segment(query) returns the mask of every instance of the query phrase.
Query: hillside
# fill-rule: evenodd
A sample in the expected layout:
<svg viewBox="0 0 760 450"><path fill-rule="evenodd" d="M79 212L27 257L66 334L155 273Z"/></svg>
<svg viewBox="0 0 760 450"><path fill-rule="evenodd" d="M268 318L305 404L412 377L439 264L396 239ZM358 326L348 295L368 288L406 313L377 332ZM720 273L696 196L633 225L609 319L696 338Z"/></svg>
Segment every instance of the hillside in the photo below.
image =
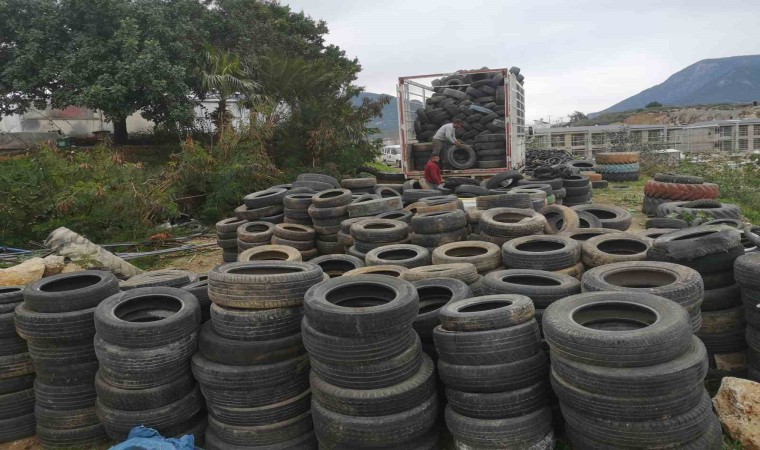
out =
<svg viewBox="0 0 760 450"><path fill-rule="evenodd" d="M751 104L719 104L717 105L702 105L679 107L673 107L643 108L626 111L602 113L573 123L572 126L584 126L617 124L636 125L653 125L657 124L678 125L687 125L707 121L760 118L760 106L755 106Z"/></svg>
<svg viewBox="0 0 760 450"><path fill-rule="evenodd" d="M371 100L375 100L381 96L386 96L391 99L389 103L383 107L382 117L376 118L371 122L371 126L378 128L381 132L383 138L397 141L399 136L398 131L398 107L397 98L389 95L364 92L352 99L352 104L355 106L361 105L362 101L366 98ZM418 107L422 107L421 102Z"/></svg>
<svg viewBox="0 0 760 450"><path fill-rule="evenodd" d="M630 110L644 108L649 102L658 102L664 105L677 106L735 103L744 103L760 100L760 55L752 55L702 60L674 74L662 83L645 90L614 105L597 114Z"/></svg>

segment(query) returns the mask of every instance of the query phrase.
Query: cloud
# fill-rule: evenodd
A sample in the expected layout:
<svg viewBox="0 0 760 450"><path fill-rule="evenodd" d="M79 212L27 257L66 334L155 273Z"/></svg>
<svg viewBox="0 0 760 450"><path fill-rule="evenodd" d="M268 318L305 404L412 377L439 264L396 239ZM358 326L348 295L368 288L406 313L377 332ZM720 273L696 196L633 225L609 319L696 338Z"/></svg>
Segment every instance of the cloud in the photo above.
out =
<svg viewBox="0 0 760 450"><path fill-rule="evenodd" d="M492 68L520 66L525 77L528 119L556 117L578 110L588 113L598 111L663 81L673 73L701 59L760 53L760 30L755 23L760 14L760 2L691 0L640 0L636 2L621 2L617 0L546 0L541 2L480 0L353 0L291 0L282 2L317 19L325 19L330 30L327 41L343 48L349 56L358 58L363 66L359 81L369 92L394 94L398 76L454 71L488 66Z"/></svg>

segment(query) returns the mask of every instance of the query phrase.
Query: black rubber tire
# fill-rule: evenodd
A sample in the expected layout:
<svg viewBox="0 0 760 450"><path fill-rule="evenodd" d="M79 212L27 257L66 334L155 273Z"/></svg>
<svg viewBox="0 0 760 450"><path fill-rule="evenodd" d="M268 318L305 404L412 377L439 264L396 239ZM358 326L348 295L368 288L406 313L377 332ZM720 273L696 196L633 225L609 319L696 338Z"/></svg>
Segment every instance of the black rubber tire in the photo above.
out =
<svg viewBox="0 0 760 450"><path fill-rule="evenodd" d="M552 271L568 268L580 262L581 254L581 247L578 242L565 236L555 235L539 235L516 238L502 245L502 262L508 269L528 269Z"/></svg>
<svg viewBox="0 0 760 450"><path fill-rule="evenodd" d="M395 245L389 245L380 247L367 252L365 259L366 266L381 265L398 265L409 268L418 267L431 264L431 256L429 250L420 246L409 244L397 244Z"/></svg>
<svg viewBox="0 0 760 450"><path fill-rule="evenodd" d="M23 291L26 286L4 286L0 288L0 314L12 313L17 305L23 302Z"/></svg>
<svg viewBox="0 0 760 450"><path fill-rule="evenodd" d="M378 275L364 275L362 276L342 277L328 280L315 286L305 294L304 305L308 321L321 332L341 336L352 336L376 333L386 333L393 329L403 329L411 325L417 315L419 299L416 290L412 284L406 281Z"/></svg>
<svg viewBox="0 0 760 450"><path fill-rule="evenodd" d="M709 290L716 289L724 287L729 286L735 283L734 272L733 270L725 270L727 271L713 272L715 273L702 272L701 274L704 284L705 290Z"/></svg>
<svg viewBox="0 0 760 450"><path fill-rule="evenodd" d="M436 349L440 359L451 364L462 365L492 365L508 363L524 359L529 357L540 351L540 334L538 326L535 320L532 319L526 322L506 328L491 329L482 331L448 331L443 325L437 326L433 333Z"/></svg>
<svg viewBox="0 0 760 450"><path fill-rule="evenodd" d="M456 187L455 191L456 195L463 198L470 198L489 195L490 191L487 189L480 186L464 185Z"/></svg>
<svg viewBox="0 0 760 450"><path fill-rule="evenodd" d="M655 181L666 183L691 184L700 184L704 183L704 179L700 177L667 173L656 173L654 177Z"/></svg>
<svg viewBox="0 0 760 450"><path fill-rule="evenodd" d="M368 218L355 222L350 227L350 233L352 238L356 241L360 241L370 243L386 243L397 242L406 239L409 233L409 225L401 221L395 220L371 218Z"/></svg>
<svg viewBox="0 0 760 450"><path fill-rule="evenodd" d="M93 320L96 307L69 312L53 313L39 313L29 310L25 302L16 308L15 317L16 330L20 337L39 346L52 345L59 345L65 343L77 343L91 340L96 332Z"/></svg>
<svg viewBox="0 0 760 450"><path fill-rule="evenodd" d="M471 147L454 147L444 151L441 159L447 161L454 169L461 170L466 170L472 168L478 160L478 157L475 152Z"/></svg>
<svg viewBox="0 0 760 450"><path fill-rule="evenodd" d="M704 291L704 299L700 306L702 311L715 311L730 308L741 304L741 287L737 284L732 284L732 285Z"/></svg>
<svg viewBox="0 0 760 450"><path fill-rule="evenodd" d="M219 440L232 445L243 446L267 446L289 441L294 440L306 434L312 430L313 426L311 413L308 412L282 422L271 424L256 426L235 426L226 424L217 420L213 416L209 417L209 429Z"/></svg>
<svg viewBox="0 0 760 450"><path fill-rule="evenodd" d="M545 449L550 442L545 442L544 446L536 445L543 442L552 432L552 416L549 407L544 407L523 416L511 418L493 419L483 419L467 417L455 411L452 406L447 406L445 413L446 423L448 428L455 440L464 444L469 448L518 448L522 449L535 448ZM554 441L550 436L548 441Z"/></svg>
<svg viewBox="0 0 760 450"><path fill-rule="evenodd" d="M286 214L290 211L306 211L313 203L313 194L307 193L289 193L283 200L283 205L285 209Z"/></svg>
<svg viewBox="0 0 760 450"><path fill-rule="evenodd" d="M35 435L36 425L35 417L33 413L30 413L25 415L6 419L0 419L0 442L11 442Z"/></svg>
<svg viewBox="0 0 760 450"><path fill-rule="evenodd" d="M644 196L642 207L642 212L648 216L656 216L658 207L662 204L672 201L668 199L657 198L646 196Z"/></svg>
<svg viewBox="0 0 760 450"><path fill-rule="evenodd" d="M481 234L485 234L496 237L513 238L543 233L543 230L546 224L546 219L541 215L532 210L511 208L495 208L484 212L481 217L480 226Z"/></svg>
<svg viewBox="0 0 760 450"><path fill-rule="evenodd" d="M313 373L310 377L314 401L334 412L341 414L363 417L374 417L400 413L422 403L436 392L434 370L434 362L426 355L422 355L423 362L418 371L410 378L398 384L385 388L370 390L358 390L342 388L331 384L323 380Z"/></svg>
<svg viewBox="0 0 760 450"><path fill-rule="evenodd" d="M681 229L686 228L689 226L687 222L679 219L661 218L651 218L646 221L645 226L646 229L658 228L667 229Z"/></svg>
<svg viewBox="0 0 760 450"><path fill-rule="evenodd" d="M468 332L498 330L515 327L529 322L533 318L534 308L530 298L521 295L509 294L496 294L459 300L445 305L439 312L439 318L443 330L452 332L457 331Z"/></svg>
<svg viewBox="0 0 760 450"><path fill-rule="evenodd" d="M448 232L429 234L418 234L416 233L411 235L411 244L418 245L424 247L431 251L440 246L451 243L460 242L466 239L469 234L468 229L464 227Z"/></svg>
<svg viewBox="0 0 760 450"><path fill-rule="evenodd" d="M381 219L394 220L398 220L410 224L411 220L414 214L410 211L402 210L397 211L390 211L379 214L374 218Z"/></svg>
<svg viewBox="0 0 760 450"><path fill-rule="evenodd" d="M43 345L39 345L31 341L27 341L28 353L37 365L50 365L55 366L60 365L82 363L95 360L95 353L91 341L89 340L70 343L54 344L47 343Z"/></svg>
<svg viewBox="0 0 760 450"><path fill-rule="evenodd" d="M227 339L216 334L213 328L213 323L207 323L201 329L199 337L199 350L207 359L221 364L236 365L241 366L245 365L274 363L295 357L303 353L304 349L300 334L296 333L288 336L266 340L239 340Z"/></svg>
<svg viewBox="0 0 760 450"><path fill-rule="evenodd" d="M340 184L337 179L331 176L322 174L312 173L304 173L297 176L297 181L302 182L304 181L309 182L317 182L321 183L328 184L335 188L339 188Z"/></svg>
<svg viewBox="0 0 760 450"><path fill-rule="evenodd" d="M201 311L201 323L207 322L210 318L210 308L212 303L208 295L208 283L205 279L202 281L198 281L182 287L181 289L186 290L197 298Z"/></svg>
<svg viewBox="0 0 760 450"><path fill-rule="evenodd" d="M601 221L597 217L592 214L585 211L576 211L577 217L578 215L579 227L581 229L602 229L602 225ZM575 230L567 230L571 232ZM613 231L619 231L618 229Z"/></svg>
<svg viewBox="0 0 760 450"><path fill-rule="evenodd" d="M34 373L14 377L4 378L0 378L0 395L3 395L24 390L33 388L35 377Z"/></svg>
<svg viewBox="0 0 760 450"><path fill-rule="evenodd" d="M547 206L538 211L546 218L547 223L544 229L544 234L555 234L580 228L580 220L577 213L573 210L571 208L556 204Z"/></svg>
<svg viewBox="0 0 760 450"><path fill-rule="evenodd" d="M211 307L211 321L215 331L218 335L227 339L248 341L246 340L266 340L279 339L299 332L301 320L303 316L303 307L299 306L293 307L258 310L229 308L214 304Z"/></svg>
<svg viewBox="0 0 760 450"><path fill-rule="evenodd" d="M760 290L760 281L757 276L758 272L760 269L760 253L752 252L747 254L740 256L735 260L734 267L734 275L737 283L743 288L754 290Z"/></svg>
<svg viewBox="0 0 760 450"><path fill-rule="evenodd" d="M619 207L598 205L579 205L572 207L576 212L581 211L589 212L599 218L602 224L602 228L616 229L622 231L626 230L631 226L632 217L629 212Z"/></svg>
<svg viewBox="0 0 760 450"><path fill-rule="evenodd" d="M438 402L437 395L433 394L419 404L403 412L376 417L365 417L340 414L332 411L315 401L312 406L315 433L320 441L335 442L354 448L385 447L395 448L400 444L414 440L428 433L435 423L438 416Z"/></svg>
<svg viewBox="0 0 760 450"><path fill-rule="evenodd" d="M412 325L414 329L423 341L433 342L433 331L440 323L439 314L441 309L447 304L472 297L472 293L469 287L462 281L456 279L444 278L431 278L412 282L417 291L419 299L419 311ZM472 266L472 272L477 278L477 273ZM407 271L402 278L409 273Z"/></svg>
<svg viewBox="0 0 760 450"><path fill-rule="evenodd" d="M113 295L100 303L94 314L95 328L101 338L115 345L133 348L146 348L157 347L183 338L196 331L201 319L200 306L195 296L184 290L165 287L152 287L148 288L140 288ZM154 319L146 322L145 318Z"/></svg>
<svg viewBox="0 0 760 450"><path fill-rule="evenodd" d="M261 208L269 206L282 206L283 198L290 192L286 189L282 188L271 188L265 190L254 192L243 197L243 202L247 207L252 209Z"/></svg>
<svg viewBox="0 0 760 450"><path fill-rule="evenodd" d="M648 259L660 261L672 262L690 267L700 272L718 272L732 269L736 259L744 253L739 231L728 227L711 225L689 228L666 234L654 240L651 248L647 254Z"/></svg>
<svg viewBox="0 0 760 450"><path fill-rule="evenodd" d="M548 405L551 389L547 382L540 382L524 388L500 393L470 393L446 388L446 398L450 407L459 414L476 419L500 419L524 416Z"/></svg>
<svg viewBox="0 0 760 450"><path fill-rule="evenodd" d="M517 183L517 181L522 179L523 175L517 171L513 170L497 174L485 181L485 187L488 189L494 189L502 187L508 187ZM493 135L498 136L503 143L506 135ZM484 139L484 137L478 136L475 140Z"/></svg>
<svg viewBox="0 0 760 450"><path fill-rule="evenodd" d="M495 191L489 191L492 195L481 196L476 198L476 204L479 210L486 210L503 207L512 208L531 209L533 204L529 194L521 193L516 193L494 194Z"/></svg>
<svg viewBox="0 0 760 450"><path fill-rule="evenodd" d="M240 226L248 222L247 221L236 217L224 219L216 223L215 228L218 233L223 233L236 232L239 226Z"/></svg>
<svg viewBox="0 0 760 450"><path fill-rule="evenodd" d="M317 440L313 432L310 431L302 435L280 443L269 445L260 446L240 444L242 445L234 445L223 441L209 428L205 433L206 442L204 447L208 450L314 450L317 446Z"/></svg>
<svg viewBox="0 0 760 450"><path fill-rule="evenodd" d="M157 408L175 402L189 394L197 384L191 373L187 371L168 383L150 389L121 389L108 384L100 375L96 375L94 385L98 400L102 404L109 408L125 411L139 411Z"/></svg>
<svg viewBox="0 0 760 450"><path fill-rule="evenodd" d="M47 409L65 411L90 407L94 405L97 394L93 383L94 377L94 372L85 376L78 374L80 378L74 379L42 380L38 378L34 383L34 391L37 404ZM47 381L54 381L62 385L48 384Z"/></svg>
<svg viewBox="0 0 760 450"><path fill-rule="evenodd" d="M39 405L35 405L34 410L35 418L38 426L50 429L70 429L83 428L100 424L94 406L64 411L49 409L43 407Z"/></svg>
<svg viewBox="0 0 760 450"><path fill-rule="evenodd" d="M209 272L209 295L213 302L222 306L257 309L267 309L283 307L300 306L303 301L303 296L309 288L323 280L323 273L321 268L313 264L293 261L253 261L228 264L216 267Z"/></svg>
<svg viewBox="0 0 760 450"><path fill-rule="evenodd" d="M611 182L631 182L638 181L640 176L639 172L625 172L621 173L603 173L603 180Z"/></svg>
<svg viewBox="0 0 760 450"><path fill-rule="evenodd" d="M564 188L566 193L566 197L587 197L590 192L591 192L592 186L590 183L589 185L580 187L568 187Z"/></svg>
<svg viewBox="0 0 760 450"><path fill-rule="evenodd" d="M349 217L368 217L390 211L402 209L402 201L400 197L395 196L391 197L374 199L362 202L356 201L346 207Z"/></svg>
<svg viewBox="0 0 760 450"><path fill-rule="evenodd" d="M33 412L35 403L34 390L32 389L27 389L25 390L7 394L0 396L0 420L4 419L8 419L28 414Z"/></svg>
<svg viewBox="0 0 760 450"><path fill-rule="evenodd" d="M461 210L457 209L452 211L446 211L417 214L411 219L411 226L415 233L426 234L443 233L458 230L464 228L467 224L466 214Z"/></svg>
<svg viewBox="0 0 760 450"><path fill-rule="evenodd" d="M529 297L536 308L544 309L554 302L561 299L581 292L581 283L575 278L561 273L522 269L502 270L492 272L484 276L479 283L482 295L505 294L515 294Z"/></svg>
<svg viewBox="0 0 760 450"><path fill-rule="evenodd" d="M691 202L670 202L661 204L657 209L656 215L659 217L665 217L672 213L680 215L687 214L693 217L698 217L703 215L707 215L715 219L739 219L741 215L741 210L737 205L728 203L721 203L714 200L699 200Z"/></svg>
<svg viewBox="0 0 760 450"><path fill-rule="evenodd" d="M323 270L323 272L332 278L340 276L349 271L365 266L364 262L360 259L349 255L324 255L310 260L310 263L319 265Z"/></svg>
<svg viewBox="0 0 760 450"><path fill-rule="evenodd" d="M449 388L462 391L476 393L495 393L521 389L541 381L547 381L548 363L544 352L539 352L528 358L509 363L489 366L454 365L440 359L437 365L441 381Z"/></svg>
<svg viewBox="0 0 760 450"><path fill-rule="evenodd" d="M477 269L472 263L452 263L450 264L438 264L410 269L402 274L401 278L414 283L415 282L436 278L453 279L459 280L468 285L474 283L480 279Z"/></svg>
<svg viewBox="0 0 760 450"><path fill-rule="evenodd" d="M207 400L209 415L215 419L227 425L236 426L257 426L281 422L308 412L310 408L311 398L311 392L307 389L292 397L279 402L269 404L257 407L248 408L230 407L213 402L213 400Z"/></svg>
<svg viewBox="0 0 760 450"><path fill-rule="evenodd" d="M67 429L54 429L43 427L38 424L36 428L36 435L43 448L48 449L85 449L96 448L108 441L103 425L99 424L81 428Z"/></svg>
<svg viewBox="0 0 760 450"><path fill-rule="evenodd" d="M672 302L664 303L657 296L641 293L617 292L596 292L575 295L553 304L546 309L542 319L544 336L553 351L573 360L611 367L638 367L663 363L683 354L690 344L691 328L686 310ZM643 328L631 329L624 324L631 319L652 324ZM625 335L616 333L612 335L606 329L626 329ZM593 328L582 325L587 322L596 321ZM593 318L600 313L601 320ZM584 309L587 314L580 314Z"/></svg>
<svg viewBox="0 0 760 450"><path fill-rule="evenodd" d="M352 195L351 191L347 189L331 189L329 190L319 192L312 197L312 204L317 208L328 208L344 206L351 203Z"/></svg>
<svg viewBox="0 0 760 450"><path fill-rule="evenodd" d="M119 292L119 282L111 272L88 270L50 276L42 279L28 286L24 291L24 299L29 310L42 313L53 313L66 312L94 308L102 301L108 297Z"/></svg>
<svg viewBox="0 0 760 450"><path fill-rule="evenodd" d="M614 263L643 261L647 259L647 253L651 246L652 240L646 237L640 235L629 233L616 233L597 236L590 239L582 243L582 257L583 263L587 269Z"/></svg>
<svg viewBox="0 0 760 450"><path fill-rule="evenodd" d="M276 238L285 241L294 242L298 245L303 242L313 245L314 239L316 238L316 234L313 228L306 226L295 224L283 224L275 224L273 230L272 244L278 244L273 240Z"/></svg>
<svg viewBox="0 0 760 450"><path fill-rule="evenodd" d="M501 267L501 254L499 246L488 242L469 241L446 244L435 249L432 256L433 264L438 264L459 263L466 262L475 265L479 273L483 274Z"/></svg>

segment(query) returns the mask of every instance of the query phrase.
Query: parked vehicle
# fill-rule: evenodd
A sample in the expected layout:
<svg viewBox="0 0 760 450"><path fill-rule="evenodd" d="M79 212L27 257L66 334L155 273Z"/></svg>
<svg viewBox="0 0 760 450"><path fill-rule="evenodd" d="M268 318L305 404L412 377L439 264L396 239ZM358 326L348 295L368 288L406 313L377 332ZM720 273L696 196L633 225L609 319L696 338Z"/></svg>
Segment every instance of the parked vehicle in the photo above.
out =
<svg viewBox="0 0 760 450"><path fill-rule="evenodd" d="M402 167L402 153L400 145L389 145L383 147L381 151L381 158L382 162L389 166L400 168Z"/></svg>

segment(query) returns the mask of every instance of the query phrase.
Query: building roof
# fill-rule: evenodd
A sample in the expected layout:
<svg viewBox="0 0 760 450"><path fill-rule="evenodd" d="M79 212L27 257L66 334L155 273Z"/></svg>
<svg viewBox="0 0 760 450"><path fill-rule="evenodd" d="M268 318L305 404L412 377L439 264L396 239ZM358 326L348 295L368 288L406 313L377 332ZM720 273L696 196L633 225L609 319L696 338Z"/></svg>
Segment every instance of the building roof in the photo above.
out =
<svg viewBox="0 0 760 450"><path fill-rule="evenodd" d="M657 130L667 128L700 128L714 126L723 126L751 124L760 124L760 118L754 118L750 119L735 119L711 121L699 122L686 125L652 124L654 125L627 125L621 124L566 127L538 128L534 128L534 134L548 134L597 132L601 133L606 132L615 132L619 131L623 128L628 128L632 130Z"/></svg>

